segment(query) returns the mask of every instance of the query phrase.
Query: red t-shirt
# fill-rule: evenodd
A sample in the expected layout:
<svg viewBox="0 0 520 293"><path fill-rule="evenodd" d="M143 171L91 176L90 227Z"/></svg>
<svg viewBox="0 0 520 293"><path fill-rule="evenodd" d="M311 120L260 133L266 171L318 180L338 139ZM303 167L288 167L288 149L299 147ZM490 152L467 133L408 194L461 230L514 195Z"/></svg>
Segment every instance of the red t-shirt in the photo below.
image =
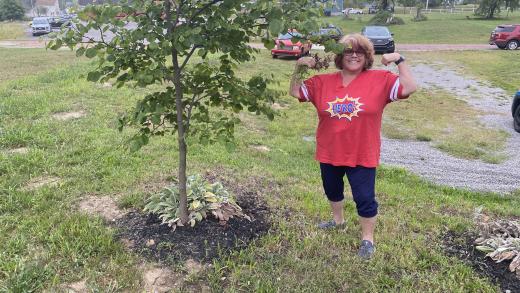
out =
<svg viewBox="0 0 520 293"><path fill-rule="evenodd" d="M380 134L383 110L388 103L406 97L402 95L402 87L396 74L385 70L367 70L362 72L352 81L347 86L343 86L341 72L328 74L316 75L303 82L300 91L300 102L312 102L317 110L319 121L316 136L316 160L322 163L326 163L338 166L351 166L378 167L380 155Z"/></svg>

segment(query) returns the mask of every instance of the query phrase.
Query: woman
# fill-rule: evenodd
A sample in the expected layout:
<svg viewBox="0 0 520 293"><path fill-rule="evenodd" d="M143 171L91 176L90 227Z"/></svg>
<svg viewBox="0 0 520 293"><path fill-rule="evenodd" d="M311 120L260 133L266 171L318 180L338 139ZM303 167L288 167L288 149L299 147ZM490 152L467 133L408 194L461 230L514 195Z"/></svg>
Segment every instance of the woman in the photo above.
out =
<svg viewBox="0 0 520 293"><path fill-rule="evenodd" d="M375 198L375 188L376 168L379 164L381 123L384 107L390 102L406 98L416 91L417 87L404 58L399 53L383 54L381 63L386 66L392 63L397 65L399 76L387 70L370 70L374 61L374 51L372 43L365 37L359 34L353 34L343 37L339 42L346 47L342 53L335 56L335 65L340 71L328 74L316 75L304 81L298 80L296 73L291 79L290 94L303 102L311 102L317 110L319 121L316 136L316 160L320 162L321 175L324 189L333 213L333 220L321 223L317 226L324 229L345 226L343 213L344 201L344 185L343 176L347 176L358 212L362 233L361 244L358 255L365 259L370 259L375 251L374 235L378 204ZM316 65L314 58L307 57L298 59L295 73L301 65L312 68Z"/></svg>

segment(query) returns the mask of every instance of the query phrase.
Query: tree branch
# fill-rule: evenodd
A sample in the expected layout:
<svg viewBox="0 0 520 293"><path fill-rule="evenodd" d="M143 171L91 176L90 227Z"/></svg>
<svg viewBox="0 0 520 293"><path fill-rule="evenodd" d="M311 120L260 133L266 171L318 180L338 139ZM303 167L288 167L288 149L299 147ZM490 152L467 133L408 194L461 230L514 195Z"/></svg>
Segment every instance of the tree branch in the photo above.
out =
<svg viewBox="0 0 520 293"><path fill-rule="evenodd" d="M187 20L188 26L194 18L200 14L213 5L219 2L223 2L223 0L212 0L212 1L203 6L202 8L195 12L189 20Z"/></svg>
<svg viewBox="0 0 520 293"><path fill-rule="evenodd" d="M180 67L181 72L182 71L195 51L198 47L199 46L194 45L190 51L186 56L184 61L183 62Z"/></svg>

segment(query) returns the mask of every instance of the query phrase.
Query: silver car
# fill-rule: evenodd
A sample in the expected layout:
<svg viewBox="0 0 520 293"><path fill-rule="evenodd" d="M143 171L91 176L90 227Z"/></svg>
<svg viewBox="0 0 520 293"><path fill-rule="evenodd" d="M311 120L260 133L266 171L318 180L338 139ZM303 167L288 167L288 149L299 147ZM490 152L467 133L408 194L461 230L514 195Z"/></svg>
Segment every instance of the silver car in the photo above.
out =
<svg viewBox="0 0 520 293"><path fill-rule="evenodd" d="M35 17L37 18L33 18L31 26L33 36L45 34L47 34L51 32L51 26L47 17Z"/></svg>

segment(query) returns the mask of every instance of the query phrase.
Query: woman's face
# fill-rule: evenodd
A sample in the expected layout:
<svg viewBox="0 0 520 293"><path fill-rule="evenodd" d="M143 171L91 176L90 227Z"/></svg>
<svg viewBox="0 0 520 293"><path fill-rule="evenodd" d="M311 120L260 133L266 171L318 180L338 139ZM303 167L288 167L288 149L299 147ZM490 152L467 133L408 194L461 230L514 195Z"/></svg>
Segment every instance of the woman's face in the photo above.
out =
<svg viewBox="0 0 520 293"><path fill-rule="evenodd" d="M349 49L344 52L343 61L342 59L343 65L343 70L345 70L354 73L358 73L362 71L363 71L365 64L366 60L365 53L361 48L356 49L358 50Z"/></svg>

